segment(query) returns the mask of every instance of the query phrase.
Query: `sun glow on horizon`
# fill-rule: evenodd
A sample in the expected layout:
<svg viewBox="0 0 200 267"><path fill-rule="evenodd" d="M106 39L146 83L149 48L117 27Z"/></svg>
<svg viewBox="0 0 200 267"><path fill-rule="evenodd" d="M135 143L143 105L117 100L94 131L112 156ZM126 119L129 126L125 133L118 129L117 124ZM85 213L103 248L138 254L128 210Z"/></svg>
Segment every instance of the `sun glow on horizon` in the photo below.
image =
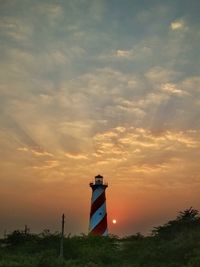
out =
<svg viewBox="0 0 200 267"><path fill-rule="evenodd" d="M116 218L115 220L114 218L112 221L113 224L116 224L117 222Z"/></svg>

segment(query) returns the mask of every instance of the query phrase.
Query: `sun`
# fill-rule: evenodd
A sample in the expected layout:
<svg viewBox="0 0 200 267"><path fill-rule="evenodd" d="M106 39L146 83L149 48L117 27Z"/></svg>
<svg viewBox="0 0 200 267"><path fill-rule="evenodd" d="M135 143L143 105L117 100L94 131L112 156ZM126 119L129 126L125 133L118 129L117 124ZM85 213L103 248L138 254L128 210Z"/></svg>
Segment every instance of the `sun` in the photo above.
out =
<svg viewBox="0 0 200 267"><path fill-rule="evenodd" d="M114 224L118 223L117 222L116 219L113 219L112 222Z"/></svg>

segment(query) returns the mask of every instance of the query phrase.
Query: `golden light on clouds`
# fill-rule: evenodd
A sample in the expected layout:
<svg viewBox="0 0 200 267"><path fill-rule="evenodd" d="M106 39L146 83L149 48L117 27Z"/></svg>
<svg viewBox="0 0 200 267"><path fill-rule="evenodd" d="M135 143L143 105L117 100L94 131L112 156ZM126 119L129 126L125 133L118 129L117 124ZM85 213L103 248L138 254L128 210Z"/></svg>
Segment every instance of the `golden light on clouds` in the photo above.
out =
<svg viewBox="0 0 200 267"><path fill-rule="evenodd" d="M134 51L122 50L117 50L116 53L117 56L120 57L126 57L124 58L128 57L127 58L131 56L132 56L133 52Z"/></svg>
<svg viewBox="0 0 200 267"><path fill-rule="evenodd" d="M186 28L185 24L183 20L179 20L171 22L171 29L173 30L177 30L186 29Z"/></svg>

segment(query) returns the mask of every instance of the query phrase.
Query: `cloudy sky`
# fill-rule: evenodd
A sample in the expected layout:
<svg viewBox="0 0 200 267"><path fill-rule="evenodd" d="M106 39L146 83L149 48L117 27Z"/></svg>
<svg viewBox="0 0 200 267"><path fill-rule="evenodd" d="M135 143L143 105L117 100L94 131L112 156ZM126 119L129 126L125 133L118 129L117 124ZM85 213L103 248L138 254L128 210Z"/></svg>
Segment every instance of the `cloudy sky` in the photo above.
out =
<svg viewBox="0 0 200 267"><path fill-rule="evenodd" d="M22 229L26 223L35 233L47 228L53 231L59 229L61 213L66 212L66 232L77 234L82 232L87 233L91 191L88 185L95 175L101 173L109 184L107 191L107 207L110 232L120 235L127 235L137 232L148 233L153 227L175 217L178 211L191 207L200 209L200 39L200 0L108 0L42 0L0 0L0 158L0 235L5 230ZM117 221L116 226L110 223L114 217Z"/></svg>

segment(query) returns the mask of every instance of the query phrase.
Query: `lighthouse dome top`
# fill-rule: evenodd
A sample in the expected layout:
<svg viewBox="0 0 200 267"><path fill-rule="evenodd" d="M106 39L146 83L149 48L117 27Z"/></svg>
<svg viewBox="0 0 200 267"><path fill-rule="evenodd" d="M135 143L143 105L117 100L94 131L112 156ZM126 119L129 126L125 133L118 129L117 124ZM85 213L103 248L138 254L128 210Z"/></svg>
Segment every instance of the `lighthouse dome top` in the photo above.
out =
<svg viewBox="0 0 200 267"><path fill-rule="evenodd" d="M102 177L99 173L96 177L95 175L95 178L102 178L103 180L103 175Z"/></svg>

